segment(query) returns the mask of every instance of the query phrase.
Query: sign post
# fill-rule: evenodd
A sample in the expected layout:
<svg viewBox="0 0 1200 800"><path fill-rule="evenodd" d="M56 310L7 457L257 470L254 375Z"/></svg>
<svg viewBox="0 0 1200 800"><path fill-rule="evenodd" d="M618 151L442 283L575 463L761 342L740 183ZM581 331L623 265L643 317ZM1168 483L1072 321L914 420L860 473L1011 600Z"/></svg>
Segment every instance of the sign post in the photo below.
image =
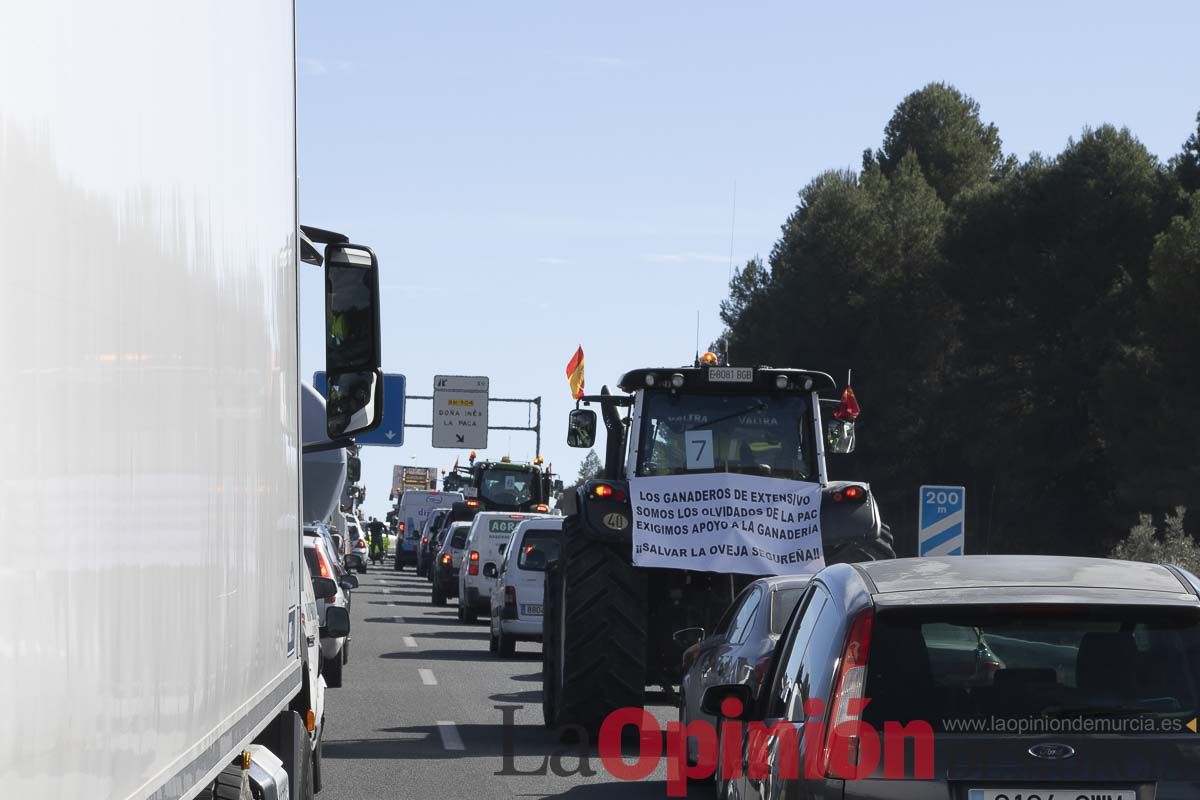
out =
<svg viewBox="0 0 1200 800"><path fill-rule="evenodd" d="M923 556L963 555L965 551L965 486L921 486L919 490L919 510L918 555Z"/></svg>
<svg viewBox="0 0 1200 800"><path fill-rule="evenodd" d="M432 446L436 448L471 449L483 449L487 448L489 387L489 378L485 376L449 376L439 375L434 378L432 433Z"/></svg>

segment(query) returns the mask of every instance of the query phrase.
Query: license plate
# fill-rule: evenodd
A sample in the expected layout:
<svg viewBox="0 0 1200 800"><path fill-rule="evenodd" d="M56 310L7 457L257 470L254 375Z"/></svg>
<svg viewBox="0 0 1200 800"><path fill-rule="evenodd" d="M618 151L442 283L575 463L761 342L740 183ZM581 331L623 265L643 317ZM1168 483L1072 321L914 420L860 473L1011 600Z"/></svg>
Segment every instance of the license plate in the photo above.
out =
<svg viewBox="0 0 1200 800"><path fill-rule="evenodd" d="M523 605L523 613L530 615L543 615L543 606L540 604Z"/></svg>
<svg viewBox="0 0 1200 800"><path fill-rule="evenodd" d="M1136 800L1136 791L1129 789L1099 789L1069 788L1047 789L1031 788L1009 789L970 789L968 800Z"/></svg>
<svg viewBox="0 0 1200 800"><path fill-rule="evenodd" d="M753 369L742 367L738 368L730 367L710 367L707 372L709 382L730 383L749 383L753 382Z"/></svg>

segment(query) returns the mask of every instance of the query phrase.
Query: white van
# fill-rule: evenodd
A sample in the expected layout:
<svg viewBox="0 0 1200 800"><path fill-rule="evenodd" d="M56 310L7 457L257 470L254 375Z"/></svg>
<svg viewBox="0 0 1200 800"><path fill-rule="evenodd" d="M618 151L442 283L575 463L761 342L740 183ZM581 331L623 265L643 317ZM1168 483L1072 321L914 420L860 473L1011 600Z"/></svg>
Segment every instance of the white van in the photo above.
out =
<svg viewBox="0 0 1200 800"><path fill-rule="evenodd" d="M480 611L490 613L490 587L498 573L500 561L508 542L519 523L527 519L539 518L545 515L507 512L480 512L473 520L459 573L458 617L461 622L476 622Z"/></svg>
<svg viewBox="0 0 1200 800"><path fill-rule="evenodd" d="M562 517L550 517L523 521L516 528L506 548L497 578L493 584L491 598L491 632L489 651L502 657L510 657L514 654L516 641L541 641L546 568L548 563L558 558L562 540Z"/></svg>
<svg viewBox="0 0 1200 800"><path fill-rule="evenodd" d="M449 507L458 502L462 502L464 498L462 492L452 492L425 490L408 490L401 495L397 508L398 526L394 568L397 572L405 566L417 567L419 539L426 522L436 508Z"/></svg>

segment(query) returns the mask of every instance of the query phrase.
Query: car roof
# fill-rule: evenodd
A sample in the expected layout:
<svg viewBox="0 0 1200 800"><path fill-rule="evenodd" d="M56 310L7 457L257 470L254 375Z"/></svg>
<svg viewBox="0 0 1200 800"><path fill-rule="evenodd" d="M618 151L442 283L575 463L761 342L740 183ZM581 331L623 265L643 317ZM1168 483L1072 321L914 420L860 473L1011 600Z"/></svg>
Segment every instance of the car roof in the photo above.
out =
<svg viewBox="0 0 1200 800"><path fill-rule="evenodd" d="M859 563L856 568L869 582L868 590L878 603L937 602L982 602L988 598L998 601L1055 602L1152 602L1200 604L1196 591L1176 573L1164 565L1108 559L1059 556L993 555L898 559Z"/></svg>
<svg viewBox="0 0 1200 800"><path fill-rule="evenodd" d="M563 517L551 515L539 515L520 521L513 532L530 528L561 528L563 523Z"/></svg>

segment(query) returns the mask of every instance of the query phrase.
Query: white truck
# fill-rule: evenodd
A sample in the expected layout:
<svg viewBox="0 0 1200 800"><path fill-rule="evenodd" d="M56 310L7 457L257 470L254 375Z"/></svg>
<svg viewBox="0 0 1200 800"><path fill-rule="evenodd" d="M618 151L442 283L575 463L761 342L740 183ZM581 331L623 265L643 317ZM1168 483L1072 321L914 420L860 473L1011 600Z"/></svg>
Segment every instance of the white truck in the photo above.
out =
<svg viewBox="0 0 1200 800"><path fill-rule="evenodd" d="M306 664L313 603L302 556L297 271L319 254L303 244L297 216L294 13L289 0L217 0L185 4L119 0L43 0L6 4L0 41L0 242L5 261L0 299L0 428L8 458L0 460L0 526L15 531L0 567L9 592L0 656L0 703L11 720L0 732L0 768L6 798L136 798L248 797L305 797L312 787L318 687ZM338 239L325 247L329 447L345 447L350 434L376 426L383 402L379 353L377 264L370 250Z"/></svg>

